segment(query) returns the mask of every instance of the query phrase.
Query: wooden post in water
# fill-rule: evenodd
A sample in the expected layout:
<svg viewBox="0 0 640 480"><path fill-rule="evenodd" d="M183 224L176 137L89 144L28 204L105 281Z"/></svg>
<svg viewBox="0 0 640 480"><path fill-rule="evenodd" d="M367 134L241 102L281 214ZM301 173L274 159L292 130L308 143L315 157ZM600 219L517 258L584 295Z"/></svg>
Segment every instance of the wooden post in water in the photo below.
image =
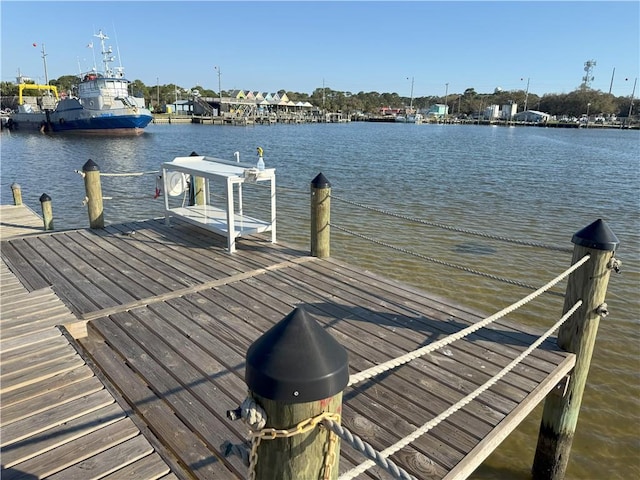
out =
<svg viewBox="0 0 640 480"><path fill-rule="evenodd" d="M330 214L331 192L331 185L323 174L319 173L311 182L311 255L320 258L330 257Z"/></svg>
<svg viewBox="0 0 640 480"><path fill-rule="evenodd" d="M617 262L613 256L619 241L603 220L597 220L574 235L572 241L575 245L573 254L572 265L589 253L590 259L568 277L563 314L566 313L579 299L583 302L579 309L560 328L558 334L558 345L565 350L576 354L576 364L570 375L565 389L553 391L546 396L532 471L534 480L562 480L565 474L596 338L600 318L607 315L607 306L604 302L611 269L617 269Z"/></svg>
<svg viewBox="0 0 640 480"><path fill-rule="evenodd" d="M42 213L43 216L44 230L53 230L54 228L53 224L52 201L51 197L44 192L39 199L41 203Z"/></svg>
<svg viewBox="0 0 640 480"><path fill-rule="evenodd" d="M297 308L253 343L247 351L245 377L250 395L266 414L266 424L263 430L275 429L297 431L296 426L301 422L315 418L322 414L341 414L342 392L349 380L347 351L302 308ZM270 439L268 434L259 442L255 457L250 460L256 480L303 480L337 479L340 453L340 438L328 429L318 424L304 432ZM334 416L333 421L339 424L339 417Z"/></svg>
<svg viewBox="0 0 640 480"><path fill-rule="evenodd" d="M14 182L11 185L14 203L15 207L23 204L22 200L21 187L20 185Z"/></svg>
<svg viewBox="0 0 640 480"><path fill-rule="evenodd" d="M103 200L102 196L100 176L100 170L98 166L93 160L89 159L83 166L83 171L86 194L88 209L90 228L95 229L104 228Z"/></svg>

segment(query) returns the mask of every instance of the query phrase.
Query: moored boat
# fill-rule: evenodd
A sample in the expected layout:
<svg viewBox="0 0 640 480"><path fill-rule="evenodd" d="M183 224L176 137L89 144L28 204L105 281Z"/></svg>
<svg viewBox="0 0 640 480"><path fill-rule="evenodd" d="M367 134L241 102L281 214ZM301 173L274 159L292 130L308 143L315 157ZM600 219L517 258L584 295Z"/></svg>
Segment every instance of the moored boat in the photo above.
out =
<svg viewBox="0 0 640 480"><path fill-rule="evenodd" d="M55 87L48 85L19 84L19 92L18 109L10 115L8 126L13 129L25 130L32 129L50 132L61 132L106 135L139 135L152 119L152 114L146 107L144 98L134 96L129 93L129 81L125 79L123 67L112 68L111 64L114 60L111 47L106 47L105 42L108 38L101 30L96 36L101 40L103 72L99 72L95 69L81 75L76 95L58 94ZM45 91L43 95L29 102L22 95L23 91L32 88Z"/></svg>
<svg viewBox="0 0 640 480"><path fill-rule="evenodd" d="M398 115L395 117L395 121L399 123L413 123L420 124L423 122L423 118L421 114L419 113L413 113L415 114Z"/></svg>

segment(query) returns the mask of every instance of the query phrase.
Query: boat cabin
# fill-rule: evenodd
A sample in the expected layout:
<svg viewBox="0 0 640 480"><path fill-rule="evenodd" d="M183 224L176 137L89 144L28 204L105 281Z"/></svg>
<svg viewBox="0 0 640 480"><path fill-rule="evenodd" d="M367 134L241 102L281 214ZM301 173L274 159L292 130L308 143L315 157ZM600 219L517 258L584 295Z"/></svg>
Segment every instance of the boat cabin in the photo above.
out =
<svg viewBox="0 0 640 480"><path fill-rule="evenodd" d="M95 110L100 110L113 108L122 106L122 99L129 97L128 88L128 80L121 78L104 77L98 74L90 73L83 77L83 81L79 84L78 91L78 96L84 108Z"/></svg>

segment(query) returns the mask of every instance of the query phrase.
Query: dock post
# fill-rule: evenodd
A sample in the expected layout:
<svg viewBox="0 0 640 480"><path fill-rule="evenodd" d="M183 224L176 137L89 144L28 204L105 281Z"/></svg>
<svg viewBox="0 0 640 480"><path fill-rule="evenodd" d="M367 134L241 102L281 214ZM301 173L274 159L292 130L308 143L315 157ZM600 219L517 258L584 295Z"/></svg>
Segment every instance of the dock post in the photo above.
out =
<svg viewBox="0 0 640 480"><path fill-rule="evenodd" d="M311 181L311 255L320 258L325 258L330 256L330 215L331 193L331 184L321 172Z"/></svg>
<svg viewBox="0 0 640 480"><path fill-rule="evenodd" d="M83 166L83 172L89 216L90 228L95 229L99 229L104 228L104 222L103 203L100 176L100 171L99 167L93 160L89 159Z"/></svg>
<svg viewBox="0 0 640 480"><path fill-rule="evenodd" d="M206 205L205 196L205 192L204 188L205 186L205 182L203 177L198 177L192 176L193 186L193 201L192 205ZM194 150L189 156L199 156Z"/></svg>
<svg viewBox="0 0 640 480"><path fill-rule="evenodd" d="M567 312L578 300L582 300L582 304L566 323L561 326L558 333L558 344L562 349L576 354L576 364L568 379L568 383L548 394L545 400L537 445L532 470L533 480L562 480L565 474L596 338L600 318L608 314L605 298L611 269L618 271L619 262L613 257L619 241L603 220L599 219L573 235L572 241L575 245L573 254L572 265L589 253L590 258L584 265L569 276L566 291L563 313Z"/></svg>
<svg viewBox="0 0 640 480"><path fill-rule="evenodd" d="M247 351L245 377L249 392L248 400L252 400L262 408L266 422L263 428L254 433L252 454L250 460L250 477L252 471L256 480L337 479L340 453L340 438L321 424L322 418L329 418L339 424L342 407L342 392L349 380L348 357L346 350L314 319L302 307L298 307L254 342ZM276 433L273 429L291 431L291 435Z"/></svg>
<svg viewBox="0 0 640 480"><path fill-rule="evenodd" d="M21 187L20 185L14 182L11 185L14 203L15 207L23 204L22 200Z"/></svg>
<svg viewBox="0 0 640 480"><path fill-rule="evenodd" d="M42 213L43 216L44 230L53 230L54 228L53 224L52 201L51 197L44 192L39 199L41 203Z"/></svg>

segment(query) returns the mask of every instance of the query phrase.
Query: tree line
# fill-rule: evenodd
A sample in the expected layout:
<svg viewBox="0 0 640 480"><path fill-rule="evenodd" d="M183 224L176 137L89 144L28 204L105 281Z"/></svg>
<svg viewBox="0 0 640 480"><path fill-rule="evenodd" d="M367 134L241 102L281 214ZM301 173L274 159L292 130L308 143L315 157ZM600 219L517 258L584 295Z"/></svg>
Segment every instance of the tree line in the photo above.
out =
<svg viewBox="0 0 640 480"><path fill-rule="evenodd" d="M476 115L490 105L503 105L516 102L519 111L524 109L537 110L553 115L579 117L588 112L593 115L628 117L632 100L631 96L617 96L597 90L581 87L569 93L552 93L540 95L522 90L503 91L498 89L490 93L481 93L472 88L468 88L462 93L452 92L445 96L425 96L413 98L402 96L396 93L360 92L339 91L328 88L321 87L315 89L311 94L281 90L277 93L286 93L291 101L308 101L318 108L333 112L375 114L383 107L404 108L410 105L418 109L428 108L434 104L448 104L450 115L463 117ZM219 92L197 85L187 90L175 84L155 85L146 85L140 80L134 80L129 87L133 95L145 98L147 104L155 106L169 104L180 99L185 100L190 98L195 92L204 97L216 98L220 95L229 97L229 92ZM67 75L50 81L59 91L72 92L79 79L74 75ZM3 109L7 98L18 94L18 86L11 82L0 82L0 89L3 99ZM637 115L635 108L631 116Z"/></svg>

